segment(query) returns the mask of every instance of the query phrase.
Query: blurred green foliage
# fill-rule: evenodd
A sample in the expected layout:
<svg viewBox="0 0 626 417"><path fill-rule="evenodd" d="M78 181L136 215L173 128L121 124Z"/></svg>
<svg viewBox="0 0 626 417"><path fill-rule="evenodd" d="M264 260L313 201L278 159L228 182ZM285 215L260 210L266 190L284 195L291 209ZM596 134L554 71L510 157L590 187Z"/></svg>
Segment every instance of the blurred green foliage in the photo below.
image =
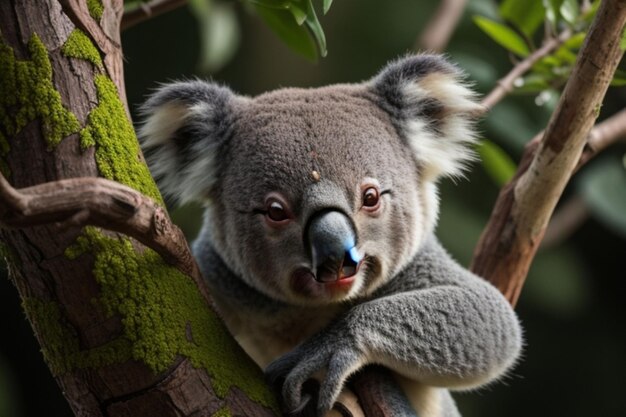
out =
<svg viewBox="0 0 626 417"><path fill-rule="evenodd" d="M476 392L456 396L466 417L549 415L586 416L623 416L626 410L621 399L626 371L626 334L623 330L626 308L621 289L626 272L626 177L623 159L626 145L612 146L580 171L565 192L564 200L579 194L593 216L564 241L540 251L534 261L518 307L527 343L521 364L502 382ZM127 95L133 112L156 83L193 75L210 76L243 94L252 95L283 86L311 87L340 82L353 82L371 78L387 61L414 49L416 40L437 4L437 0L382 2L367 0L333 2L327 1L293 0L191 0L188 6L134 27L123 34ZM446 53L463 68L481 93L486 93L520 60L542 46L544 40L569 30L570 36L558 49L541 60L515 84L515 92L493 108L481 123L482 137L487 138L477 149L483 164L468 174L468 181L442 182L440 223L437 232L447 249L466 266L487 219L501 185L510 178L526 142L545 127L600 1L546 0L471 0ZM71 415L43 362L32 333L21 312L16 293L7 280L2 280L0 310L11 336L0 349L0 416L22 417L34 415L67 416ZM174 218L191 240L198 231L202 207L188 206L173 211ZM600 120L625 107L626 91L619 87L610 89L600 113ZM615 86L626 83L624 71L615 76ZM37 392L39 401L32 401L32 392ZM126 2L128 7L136 7L136 2ZM327 38L330 52L325 56Z"/></svg>

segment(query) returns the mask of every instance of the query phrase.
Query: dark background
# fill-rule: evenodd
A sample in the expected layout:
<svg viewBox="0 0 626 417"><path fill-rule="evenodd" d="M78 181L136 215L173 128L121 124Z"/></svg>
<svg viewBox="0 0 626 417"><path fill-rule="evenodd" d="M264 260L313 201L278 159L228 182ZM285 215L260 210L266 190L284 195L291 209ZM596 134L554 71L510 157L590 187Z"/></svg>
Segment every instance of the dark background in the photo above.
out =
<svg viewBox="0 0 626 417"><path fill-rule="evenodd" d="M539 253L533 265L517 309L525 330L526 347L520 364L504 380L474 392L455 395L465 416L626 416L623 391L626 387L626 333L623 329L626 309L621 288L626 275L626 233L588 203L586 220L571 235ZM415 41L437 2L399 0L385 3L373 0L335 1L328 15L321 19L328 41L329 55L315 63L309 62L287 49L261 21L238 2L229 3L237 13L241 42L232 60L211 76L242 94L251 95L284 86L311 87L340 82L357 82L370 78L389 60L414 49ZM5 277L0 282L0 309L5 335L0 346L0 416L70 416L71 412L43 361L30 327L21 310L16 290ZM130 29L123 34L127 93L133 113L148 92L160 82L197 75L208 76L199 70L200 32L197 21L186 7ZM442 183L442 206L438 234L446 247L464 264L468 264L475 244L492 208L498 189L479 164L475 164L467 180ZM472 1L447 51L468 73L482 94L488 92L512 65L509 55L476 28L469 17L474 14L493 15L494 3L487 0ZM498 105L480 125L484 136L499 144L517 161L524 143L545 126L557 97L542 106L535 105L535 96L511 96ZM626 148L623 144L610 148L578 174L566 191L566 199L582 194L586 175L596 165L621 164ZM199 224L199 208L188 207L174 211L174 216L192 239ZM601 113L601 119L624 107L624 88L611 90ZM621 184L614 193L626 193L626 176Z"/></svg>

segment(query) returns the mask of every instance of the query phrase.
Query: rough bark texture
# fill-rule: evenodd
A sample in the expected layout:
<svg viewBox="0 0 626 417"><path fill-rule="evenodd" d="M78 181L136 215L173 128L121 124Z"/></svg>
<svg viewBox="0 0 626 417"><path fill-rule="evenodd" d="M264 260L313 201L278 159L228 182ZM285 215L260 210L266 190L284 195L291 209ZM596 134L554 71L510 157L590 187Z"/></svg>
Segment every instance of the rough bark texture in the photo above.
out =
<svg viewBox="0 0 626 417"><path fill-rule="evenodd" d="M47 362L76 416L140 416L225 415L276 416L274 400L263 382L262 373L234 343L209 307L206 289L193 268L185 273L162 262L157 255L136 241L117 234L72 226L71 222L63 227L48 225L0 231L7 255L11 278L17 288ZM140 177L147 172L136 143L105 142L110 135L113 140L134 135L126 114L119 29L123 6L122 0L92 1L101 8L89 9L86 2L75 0L43 0L35 2L13 0L0 2L0 89L0 131L2 168L13 186L22 189L61 179L104 176L150 193L153 199L160 200L151 177ZM183 314L166 303L181 290ZM187 246L178 248L187 263L191 258ZM80 206L75 213L80 221Z"/></svg>
<svg viewBox="0 0 626 417"><path fill-rule="evenodd" d="M619 45L626 16L626 3L620 0L605 0L601 4L558 105L541 140L535 149L534 143L527 148L515 178L501 191L488 224L480 239L474 255L472 270L492 282L515 304L518 298L531 262L542 238L551 215L582 154L587 138L602 105L602 101L622 54Z"/></svg>

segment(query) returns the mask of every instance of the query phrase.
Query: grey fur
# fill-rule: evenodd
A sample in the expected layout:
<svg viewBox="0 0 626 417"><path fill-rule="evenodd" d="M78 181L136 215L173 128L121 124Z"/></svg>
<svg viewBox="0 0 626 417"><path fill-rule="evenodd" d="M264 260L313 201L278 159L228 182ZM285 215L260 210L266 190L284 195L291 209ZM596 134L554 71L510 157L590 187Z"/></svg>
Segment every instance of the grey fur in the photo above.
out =
<svg viewBox="0 0 626 417"><path fill-rule="evenodd" d="M267 365L267 376L279 386L286 410L300 409L304 382L320 371L325 371L316 403L319 415L330 408L350 375L367 364L380 364L411 380L416 387L436 386L467 388L482 385L502 375L517 359L521 344L521 329L509 304L494 287L457 264L440 246L433 234L438 208L435 183L441 175L456 175L472 154L467 145L472 144L471 113L478 108L470 91L463 86L460 71L437 55L421 55L396 61L368 83L309 89L283 89L247 99L208 82L177 83L162 89L148 101L142 138L145 147L153 151L152 169L163 173L162 186L176 197L202 199L207 205L203 227L193 249L219 310L232 333L259 364ZM341 290L315 280L311 246L307 234L312 218L331 210L344 214L355 230L358 252L366 257L353 283ZM420 417L458 416L455 405L446 391L429 389L418 405ZM277 226L265 216L267 196L277 196L285 205L291 220ZM370 186L380 190L380 208L373 212L363 208L362 191ZM402 395L396 395L397 410L409 409ZM347 233L328 231L323 237L343 236ZM413 414L399 410L399 416Z"/></svg>

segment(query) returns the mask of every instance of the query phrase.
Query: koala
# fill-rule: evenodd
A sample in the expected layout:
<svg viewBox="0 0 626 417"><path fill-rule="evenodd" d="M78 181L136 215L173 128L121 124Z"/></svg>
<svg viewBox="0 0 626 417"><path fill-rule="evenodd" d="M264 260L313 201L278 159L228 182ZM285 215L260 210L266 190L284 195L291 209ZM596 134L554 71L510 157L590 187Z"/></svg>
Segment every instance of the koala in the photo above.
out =
<svg viewBox="0 0 626 417"><path fill-rule="evenodd" d="M511 306L495 287L456 263L434 236L439 204L436 184L440 178L459 176L473 158L474 122L481 109L461 70L440 56L423 54L397 59L367 82L307 89L286 88L247 98L215 83L196 80L171 83L160 88L145 102L139 135L147 162L164 195L176 204L197 200L205 205L203 225L192 249L211 291L216 308L235 338L277 387L285 413L324 415L333 405L353 374L368 365L382 366L390 371L389 387L397 416L447 417L460 415L448 391L480 387L505 374L518 359L522 343L520 326ZM320 381L316 392L305 389L309 380Z"/></svg>

